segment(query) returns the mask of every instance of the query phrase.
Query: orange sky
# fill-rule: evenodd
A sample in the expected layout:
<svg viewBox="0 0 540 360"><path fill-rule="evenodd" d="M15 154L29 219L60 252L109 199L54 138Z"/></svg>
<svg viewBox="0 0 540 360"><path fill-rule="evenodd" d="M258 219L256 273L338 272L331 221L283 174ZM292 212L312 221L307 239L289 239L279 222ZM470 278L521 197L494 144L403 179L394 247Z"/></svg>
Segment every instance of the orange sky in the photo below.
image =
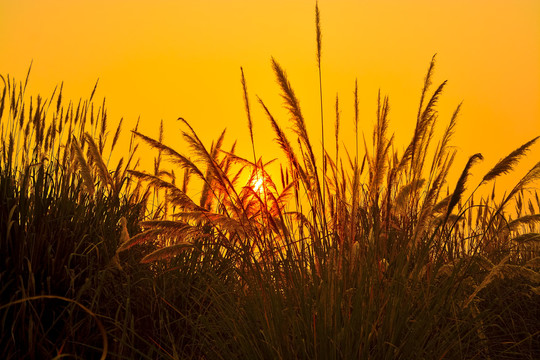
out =
<svg viewBox="0 0 540 360"><path fill-rule="evenodd" d="M256 103L256 95L262 97L283 127L288 125L270 63L271 55L285 68L308 121L309 132L314 142L319 143L320 129L317 70L315 52L314 1L300 0L249 1L245 0L110 1L2 0L0 4L0 73L13 75L22 81L33 59L30 92L49 96L56 84L64 80L64 96L74 100L88 96L99 77L98 98L107 97L109 120L114 123L125 117L124 136L140 114L142 132L157 137L159 120L165 121L165 141L182 151L176 118L181 116L189 121L208 145L227 126L229 143L238 138L240 154L250 158L250 144L240 82L240 66L244 67L253 109L256 150L268 160L279 153L265 116ZM410 1L320 0L323 33L323 81L328 143L333 140L334 103L337 92L340 96L343 142L353 149L353 90L356 77L359 84L361 127L369 140L375 119L377 90L390 96L390 128L396 135L396 147L401 151L412 135L422 82L431 57L437 52L436 84L448 78L449 83L440 103L440 128L444 128L458 102L465 101L453 143L460 151L454 167L459 173L470 155L480 151L486 159L472 171L482 175L503 156L540 133L540 0ZM526 162L528 169L540 159L540 145L536 145Z"/></svg>

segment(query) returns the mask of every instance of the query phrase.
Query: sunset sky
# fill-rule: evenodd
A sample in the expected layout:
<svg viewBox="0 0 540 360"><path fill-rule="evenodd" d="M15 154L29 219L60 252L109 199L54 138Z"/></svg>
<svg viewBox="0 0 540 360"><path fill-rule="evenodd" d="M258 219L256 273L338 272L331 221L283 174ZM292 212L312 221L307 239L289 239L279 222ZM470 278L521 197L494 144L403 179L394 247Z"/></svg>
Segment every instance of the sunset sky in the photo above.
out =
<svg viewBox="0 0 540 360"><path fill-rule="evenodd" d="M142 133L157 137L160 119L165 123L165 142L180 150L184 149L176 119L181 116L189 122L208 145L227 127L227 147L238 139L240 154L249 158L251 149L240 80L240 67L244 67L253 113L256 150L267 161L279 154L266 118L257 103L256 95L263 99L283 127L289 126L269 59L273 56L286 71L308 121L308 131L314 142L320 144L320 122L314 15L315 2L306 0L249 1L245 0L157 1L103 1L1 0L0 5L0 73L23 80L32 61L29 93L49 96L56 85L64 81L64 98L75 100L88 97L98 77L98 100L106 96L111 132L119 120L124 117L124 137L140 115ZM377 91L390 97L390 126L396 137L395 149L400 152L412 136L423 79L432 56L437 53L434 87L447 78L448 84L440 103L439 128L444 128L457 104L464 102L453 143L460 150L454 166L459 173L470 155L481 151L486 160L473 171L482 174L511 151L540 133L540 0L413 1L393 0L320 0L323 37L322 70L326 142L333 144L334 106L336 94L340 97L343 145L352 150L354 146L353 127L353 83L358 79L360 103L360 126L369 141L375 118ZM527 169L540 160L540 145L535 145L526 162Z"/></svg>

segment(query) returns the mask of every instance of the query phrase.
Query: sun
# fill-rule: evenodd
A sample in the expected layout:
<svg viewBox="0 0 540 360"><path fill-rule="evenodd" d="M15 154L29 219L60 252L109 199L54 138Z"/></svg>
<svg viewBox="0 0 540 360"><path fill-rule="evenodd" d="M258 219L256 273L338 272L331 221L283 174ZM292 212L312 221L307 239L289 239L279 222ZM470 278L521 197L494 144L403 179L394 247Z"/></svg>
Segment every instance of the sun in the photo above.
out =
<svg viewBox="0 0 540 360"><path fill-rule="evenodd" d="M252 187L255 192L259 193L263 190L262 188L264 181L265 180L261 177L255 177L252 182Z"/></svg>
<svg viewBox="0 0 540 360"><path fill-rule="evenodd" d="M253 189L253 191L259 195L263 195L266 186L265 183L266 179L265 178L264 172L260 169L256 169L253 173L250 182L249 186Z"/></svg>

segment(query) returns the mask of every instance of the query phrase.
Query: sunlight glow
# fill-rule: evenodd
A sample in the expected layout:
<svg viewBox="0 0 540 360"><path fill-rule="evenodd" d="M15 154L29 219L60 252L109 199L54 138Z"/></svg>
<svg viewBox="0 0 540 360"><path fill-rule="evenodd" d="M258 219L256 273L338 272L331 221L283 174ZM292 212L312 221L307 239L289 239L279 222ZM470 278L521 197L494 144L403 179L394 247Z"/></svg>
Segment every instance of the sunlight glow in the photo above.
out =
<svg viewBox="0 0 540 360"><path fill-rule="evenodd" d="M255 176L251 184L252 187L255 192L260 193L263 191L262 185L263 187L264 180L262 176Z"/></svg>
<svg viewBox="0 0 540 360"><path fill-rule="evenodd" d="M244 120L245 115L239 83L240 67L244 68L251 96L260 96L279 123L285 124L288 114L282 109L269 59L273 56L290 75L291 84L300 99L309 132L318 135L320 123L318 86L314 18L314 1L171 1L143 2L93 0L68 2L57 0L27 1L0 0L0 38L5 56L0 57L2 73L24 79L33 61L27 94L44 93L65 81L63 97L68 101L89 93L99 77L96 99L107 96L109 123L114 124L124 117L123 129L133 128L140 117L141 132L154 135L154 120L164 119L166 131L174 129L179 116L194 122L205 122L208 126L195 126L202 139L215 139L225 126L229 133L240 134L237 152L251 151ZM496 160L540 131L539 113L540 80L540 2L536 0L508 1L501 0L469 2L444 0L380 1L321 0L322 54L325 130L326 142L333 136L333 98L338 92L342 122L339 142L350 149L355 145L353 122L353 83L358 79L360 130L370 134L378 90L390 96L391 118L397 150L406 147L415 119L422 79L432 56L438 54L434 82L450 80L440 104L440 129L462 100L465 105L452 144L459 147L455 164L464 164L469 156L481 150L486 159ZM258 157L272 158L279 152L269 134L272 130L261 107L251 104ZM527 169L535 165L532 157L523 164ZM455 182L460 175L457 169L448 181ZM481 172L487 172L490 162L486 161ZM113 161L122 157L119 152L113 155ZM322 151L316 142L316 154ZM120 138L123 147L129 142Z"/></svg>
<svg viewBox="0 0 540 360"><path fill-rule="evenodd" d="M257 168L253 170L249 184L249 185L254 191L254 192L258 194L258 196L262 197L266 191L268 187L266 176L264 170L260 169L261 168Z"/></svg>

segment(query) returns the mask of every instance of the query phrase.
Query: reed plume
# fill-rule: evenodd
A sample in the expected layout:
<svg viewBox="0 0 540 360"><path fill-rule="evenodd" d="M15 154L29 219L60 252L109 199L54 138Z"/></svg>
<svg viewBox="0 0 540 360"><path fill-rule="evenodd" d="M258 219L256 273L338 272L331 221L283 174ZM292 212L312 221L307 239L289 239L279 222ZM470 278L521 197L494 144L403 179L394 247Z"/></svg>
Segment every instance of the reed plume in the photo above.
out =
<svg viewBox="0 0 540 360"><path fill-rule="evenodd" d="M321 58L322 40L322 36L320 20L320 14L318 5L318 1L316 1L315 10L316 39L317 49L317 61L319 84L320 113L321 123L321 131L323 172L322 179L323 177L322 186L322 200L323 208L325 208L326 185L326 181L324 180L326 176L326 171L327 163L326 165L325 146L324 117L323 104L323 90L322 81Z"/></svg>
<svg viewBox="0 0 540 360"><path fill-rule="evenodd" d="M281 95L285 102L285 106L291 115L291 120L294 125L293 130L298 136L308 151L310 157L309 158L313 165L315 165L314 160L314 156L306 125L300 106L299 102L293 90L285 72L275 59L272 58L272 64L278 83L280 86L282 91Z"/></svg>
<svg viewBox="0 0 540 360"><path fill-rule="evenodd" d="M88 144L88 151L91 156L92 162L95 166L98 174L101 180L106 186L110 186L116 194L117 189L115 189L115 185L111 176L103 160L100 152L92 137L89 133L86 133L85 136L86 143Z"/></svg>
<svg viewBox="0 0 540 360"><path fill-rule="evenodd" d="M78 167L81 173L82 179L86 189L91 196L95 193L94 182L91 172L91 169L86 160L84 156L83 151L76 138L72 136L72 145L74 152L75 157L74 158L74 162Z"/></svg>
<svg viewBox="0 0 540 360"><path fill-rule="evenodd" d="M253 132L253 125L252 121L250 108L248 95L246 82L245 79L243 68L241 66L241 80L243 91L243 95L245 107L246 114L248 119L248 127L252 146L253 156L254 161L256 161L255 147L254 143Z"/></svg>
<svg viewBox="0 0 540 360"><path fill-rule="evenodd" d="M483 177L482 182L487 182L503 174L506 174L511 171L518 162L521 157L523 157L530 148L540 137L540 135L527 142L517 149L513 151L507 156L501 160Z"/></svg>
<svg viewBox="0 0 540 360"><path fill-rule="evenodd" d="M446 216L448 218L455 206L460 201L461 197L465 190L465 186L469 173L470 168L479 160L483 160L482 154L478 153L470 157L462 173L461 174L459 179L453 192L449 202L447 211Z"/></svg>
<svg viewBox="0 0 540 360"><path fill-rule="evenodd" d="M505 198L500 206L501 208L512 198L520 191L532 183L540 178L540 162L537 162L527 173L514 187Z"/></svg>
<svg viewBox="0 0 540 360"><path fill-rule="evenodd" d="M188 158L180 154L173 149L156 140L153 139L134 130L132 133L143 140L147 143L152 147L163 152L170 157L170 161L193 174L197 175L201 180L205 181L204 175L194 163Z"/></svg>

